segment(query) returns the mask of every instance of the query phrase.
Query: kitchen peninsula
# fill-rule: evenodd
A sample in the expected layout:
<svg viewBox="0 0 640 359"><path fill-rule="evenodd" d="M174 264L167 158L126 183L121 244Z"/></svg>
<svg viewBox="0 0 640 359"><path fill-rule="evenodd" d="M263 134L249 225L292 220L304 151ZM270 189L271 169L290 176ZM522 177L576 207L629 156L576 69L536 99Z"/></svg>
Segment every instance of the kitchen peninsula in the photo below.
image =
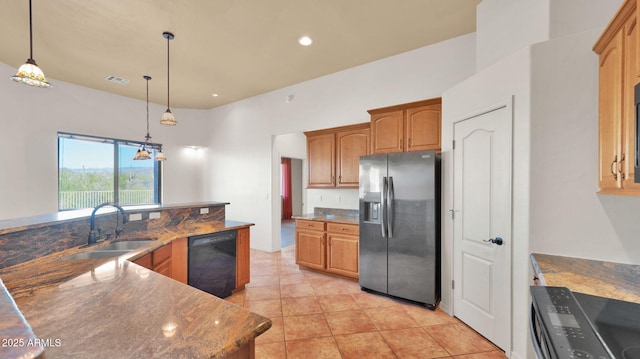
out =
<svg viewBox="0 0 640 359"><path fill-rule="evenodd" d="M225 220L223 207L228 203L206 202L201 203L128 208L127 215L140 214L139 220L127 223L119 241L150 240L140 247L118 257L64 260L68 256L89 251L96 248L80 248L86 241L89 221L86 212L76 215L70 213L16 220L13 228L8 221L0 221L0 247L2 255L0 277L9 294L0 298L0 313L14 312L12 318L23 316L23 325L0 325L0 337L5 345L0 346L0 357L11 357L25 352L26 341L15 341L31 329L47 358L68 357L131 357L248 358L253 356L255 338L270 328L271 320L224 300L145 268L132 262L172 242L191 236L235 229L248 231L251 223ZM101 222L110 223L115 213L95 217ZM41 351L28 348L30 357L40 355Z"/></svg>

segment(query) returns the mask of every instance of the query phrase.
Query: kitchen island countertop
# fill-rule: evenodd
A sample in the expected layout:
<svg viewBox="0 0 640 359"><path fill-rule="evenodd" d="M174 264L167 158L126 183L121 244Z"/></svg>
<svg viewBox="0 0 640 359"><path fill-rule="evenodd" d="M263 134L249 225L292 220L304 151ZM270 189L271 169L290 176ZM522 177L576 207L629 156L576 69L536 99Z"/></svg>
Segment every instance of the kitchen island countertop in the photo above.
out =
<svg viewBox="0 0 640 359"><path fill-rule="evenodd" d="M61 258L88 250L84 248L72 248L0 270L0 277L35 334L45 345L46 358L93 357L165 357L214 358L223 357L253 345L254 338L270 328L271 320L234 304L139 266L130 261L142 256L178 238L233 229L246 228L254 224L232 221L190 223L156 231L148 235L153 241L123 256L107 259L60 260ZM3 300L0 307L5 310L11 303ZM0 356L4 357L3 351L8 348L0 348Z"/></svg>
<svg viewBox="0 0 640 359"><path fill-rule="evenodd" d="M541 285L566 287L575 292L616 299L640 304L640 265L626 264L570 257L533 253L530 256L534 271Z"/></svg>

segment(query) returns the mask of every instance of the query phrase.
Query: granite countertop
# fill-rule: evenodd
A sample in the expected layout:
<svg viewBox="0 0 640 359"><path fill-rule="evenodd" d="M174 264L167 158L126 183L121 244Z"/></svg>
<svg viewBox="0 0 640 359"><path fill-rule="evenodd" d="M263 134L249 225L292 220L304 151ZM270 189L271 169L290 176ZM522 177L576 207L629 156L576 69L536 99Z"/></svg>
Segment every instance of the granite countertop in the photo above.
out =
<svg viewBox="0 0 640 359"><path fill-rule="evenodd" d="M577 258L535 253L532 253L530 257L536 275L541 285L566 287L573 291L598 296L616 299L640 304L640 265L625 264Z"/></svg>
<svg viewBox="0 0 640 359"><path fill-rule="evenodd" d="M20 218L0 220L0 234L10 233L28 228L35 228L47 226L53 224L63 223L66 221L71 221L91 216L93 209L87 209L73 210ZM212 201L208 202L200 202L177 204L140 205L134 206L124 206L123 208L128 211L142 212L166 209L179 208L207 207L224 206L230 204L227 202L221 202ZM102 211L115 211L115 208L107 207Z"/></svg>
<svg viewBox="0 0 640 359"><path fill-rule="evenodd" d="M94 357L98 352L110 357L179 357L218 358L235 351L271 327L271 320L229 302L149 270L130 262L178 238L232 229L245 228L254 224L234 221L193 223L158 230L148 235L153 241L123 256L105 259L59 260L64 257L90 249L84 248L72 248L0 270L0 277L38 339L45 339L46 358L69 357ZM10 307L12 301L2 300L0 304L0 312ZM5 357L5 348L0 347L0 356ZM9 333L19 335L24 328Z"/></svg>
<svg viewBox="0 0 640 359"><path fill-rule="evenodd" d="M344 215L322 214L317 214L312 213L308 214L304 214L291 217L295 219L308 220L331 222L348 224L352 224L359 225L359 217L355 216Z"/></svg>
<svg viewBox="0 0 640 359"><path fill-rule="evenodd" d="M0 344L0 356L3 358L35 358L40 357L44 350L43 346L36 342L37 337L34 334L31 328L16 306L14 301L7 291L2 281L0 279L0 318L3 318L0 322L0 338L2 341Z"/></svg>

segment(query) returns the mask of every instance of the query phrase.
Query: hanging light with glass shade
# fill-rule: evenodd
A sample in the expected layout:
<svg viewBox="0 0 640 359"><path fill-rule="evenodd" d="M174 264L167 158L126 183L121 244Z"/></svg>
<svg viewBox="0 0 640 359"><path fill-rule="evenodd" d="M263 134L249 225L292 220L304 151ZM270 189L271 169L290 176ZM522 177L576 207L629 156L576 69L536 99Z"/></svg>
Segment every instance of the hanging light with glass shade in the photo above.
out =
<svg viewBox="0 0 640 359"><path fill-rule="evenodd" d="M30 56L25 63L19 69L16 75L12 76L11 79L16 82L32 86L44 88L50 88L52 86L46 79L42 70L38 66L33 58L33 37L32 14L32 2L29 0L29 27L30 49Z"/></svg>
<svg viewBox="0 0 640 359"><path fill-rule="evenodd" d="M169 63L170 58L169 53L169 45L170 41L174 39L174 35L169 32L163 32L163 36L167 41L167 109L163 115L160 121L161 124L171 126L176 126L177 122L173 114L170 109L170 76L169 68L170 61Z"/></svg>
<svg viewBox="0 0 640 359"><path fill-rule="evenodd" d="M146 80L146 125L147 133L146 131L145 141L137 151L132 160L146 160L151 159L151 155L148 149L147 150L147 145L151 139L149 131L149 80L151 80L150 76L146 75L142 77Z"/></svg>
<svg viewBox="0 0 640 359"><path fill-rule="evenodd" d="M162 147L161 146L157 152L156 152L155 156L155 160L160 161L165 161L167 159L165 155L162 151Z"/></svg>

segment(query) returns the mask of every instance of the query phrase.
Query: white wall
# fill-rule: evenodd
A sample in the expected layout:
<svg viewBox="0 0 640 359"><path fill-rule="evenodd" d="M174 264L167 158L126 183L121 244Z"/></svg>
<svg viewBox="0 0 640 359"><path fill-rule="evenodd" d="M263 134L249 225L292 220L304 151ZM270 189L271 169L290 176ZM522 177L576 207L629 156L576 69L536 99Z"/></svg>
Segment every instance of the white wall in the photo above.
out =
<svg viewBox="0 0 640 359"><path fill-rule="evenodd" d="M476 35L477 39L476 58L476 66L477 72L507 56L533 43L549 39L549 0L484 0L476 7Z"/></svg>
<svg viewBox="0 0 640 359"><path fill-rule="evenodd" d="M443 96L442 130L443 202L442 231L442 281L443 285L442 308L450 313L453 308L453 294L448 284L453 278L453 223L447 211L453 208L453 159L452 146L454 122L464 119L471 115L481 113L496 105L513 101L513 168L512 189L513 211L511 241L510 247L512 256L512 285L514 296L512 303L512 355L526 359L528 330L526 305L528 304L529 262L529 171L530 143L529 139L530 105L530 77L529 73L530 59L529 49L526 48L484 69L483 71L445 92Z"/></svg>
<svg viewBox="0 0 640 359"><path fill-rule="evenodd" d="M2 140L0 144L0 220L57 212L57 131L134 140L144 140L146 125L145 102L50 79L54 86L50 89L42 89L21 85L7 79L18 70L0 62L0 102L2 113L0 124ZM203 164L206 154L195 156L183 147L190 145L206 146L208 134L201 129L206 127L206 111L173 109L180 124L174 128L162 127L158 121L164 111L165 106L150 104L150 131L153 141L164 145L164 151L168 159L165 163L163 175L165 203L198 201L203 199ZM139 86L141 93L145 92L145 82L141 77L139 81L133 81L127 86Z"/></svg>
<svg viewBox="0 0 640 359"><path fill-rule="evenodd" d="M441 96L442 92L471 75L474 71L475 47L475 34L469 34L454 39L353 68L214 109L210 113L210 154L205 182L207 187L207 199L222 199L232 202L227 208L227 217L254 222L256 226L252 227L252 248L270 251L279 249L279 218L273 216L274 209L279 208L273 193L278 184L273 166L276 156L272 152L272 135L327 128L369 121L368 109ZM345 194L342 203L349 203L353 200ZM307 197L307 211L314 206ZM287 95L294 95L293 101L285 102ZM321 207L331 207L335 204L323 202ZM335 194L327 195L335 201Z"/></svg>
<svg viewBox="0 0 640 359"><path fill-rule="evenodd" d="M532 49L532 101L535 105L532 109L532 166L531 191L532 195L531 216L531 251L627 263L640 263L640 243L638 239L636 214L640 212L640 198L627 198L619 196L598 195L598 75L598 56L590 49L602 32L598 29L535 45Z"/></svg>
<svg viewBox="0 0 640 359"><path fill-rule="evenodd" d="M595 0L585 2L585 0L564 0L560 1L550 1L550 29L549 31L550 39L553 39L605 26L613 17L624 0L605 0L607 1Z"/></svg>
<svg viewBox="0 0 640 359"><path fill-rule="evenodd" d="M581 0L564 0L560 1L542 0L483 0L477 7L477 49L476 68L478 72L499 60L523 48L532 44L581 32L606 25L624 0L593 0L589 1Z"/></svg>

